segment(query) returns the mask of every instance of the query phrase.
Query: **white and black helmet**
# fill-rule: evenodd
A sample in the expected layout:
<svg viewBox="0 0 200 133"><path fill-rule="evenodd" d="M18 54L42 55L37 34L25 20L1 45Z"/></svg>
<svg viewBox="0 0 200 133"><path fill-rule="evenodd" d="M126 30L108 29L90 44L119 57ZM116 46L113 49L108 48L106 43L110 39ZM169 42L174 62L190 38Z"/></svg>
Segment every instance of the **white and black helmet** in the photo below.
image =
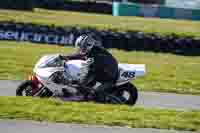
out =
<svg viewBox="0 0 200 133"><path fill-rule="evenodd" d="M93 46L97 46L102 47L102 43L101 43L100 39L96 39L94 36L90 35L83 35L79 36L76 40L75 45L75 47L78 47L83 51L87 53L88 52L92 49Z"/></svg>

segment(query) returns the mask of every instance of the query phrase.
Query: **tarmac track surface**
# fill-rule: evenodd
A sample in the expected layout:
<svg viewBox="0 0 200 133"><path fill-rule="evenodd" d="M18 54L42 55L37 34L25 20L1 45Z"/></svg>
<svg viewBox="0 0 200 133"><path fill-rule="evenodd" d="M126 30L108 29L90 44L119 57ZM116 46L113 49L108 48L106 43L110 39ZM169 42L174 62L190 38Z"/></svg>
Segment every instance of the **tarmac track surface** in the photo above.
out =
<svg viewBox="0 0 200 133"><path fill-rule="evenodd" d="M116 127L98 126L71 124L53 123L28 121L16 120L0 120L0 125L1 133L139 133L192 133L190 132L178 131L170 130L165 130L146 128L138 128ZM136 106L148 107L165 108L181 110L199 110L200 108L200 96L186 95L175 94L165 93L143 92L139 92L139 98L137 103ZM10 80L0 80L0 96L15 96L15 92L16 88L22 81Z"/></svg>
<svg viewBox="0 0 200 133"><path fill-rule="evenodd" d="M146 128L135 128L117 127L97 126L89 125L68 124L56 123L51 123L41 122L43 123L30 121L12 120L0 120L0 125L1 133L190 133L192 132L188 132L169 130L165 130Z"/></svg>
<svg viewBox="0 0 200 133"><path fill-rule="evenodd" d="M200 110L200 96L188 95L177 94L167 93L146 92L139 92L139 97L136 106L147 107L165 108L181 110ZM17 87L22 81L12 80L0 80L0 96L15 96L16 89Z"/></svg>

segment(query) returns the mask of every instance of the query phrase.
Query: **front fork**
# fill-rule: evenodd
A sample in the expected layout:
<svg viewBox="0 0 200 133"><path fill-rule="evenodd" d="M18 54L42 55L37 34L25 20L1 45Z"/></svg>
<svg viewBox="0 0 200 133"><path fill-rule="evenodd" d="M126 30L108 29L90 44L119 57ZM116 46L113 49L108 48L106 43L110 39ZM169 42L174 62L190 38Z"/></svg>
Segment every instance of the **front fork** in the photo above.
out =
<svg viewBox="0 0 200 133"><path fill-rule="evenodd" d="M39 81L36 75L32 74L28 76L28 80L32 81L32 96L39 96L42 91L44 88L43 84Z"/></svg>

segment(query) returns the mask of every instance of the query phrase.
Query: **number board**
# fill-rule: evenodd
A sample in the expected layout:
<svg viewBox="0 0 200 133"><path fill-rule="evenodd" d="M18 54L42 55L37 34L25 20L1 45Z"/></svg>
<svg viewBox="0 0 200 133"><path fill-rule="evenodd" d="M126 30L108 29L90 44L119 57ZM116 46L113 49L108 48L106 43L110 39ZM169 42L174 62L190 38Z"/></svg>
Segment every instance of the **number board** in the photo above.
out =
<svg viewBox="0 0 200 133"><path fill-rule="evenodd" d="M122 77L127 78L134 78L135 76L135 71L124 71L121 75Z"/></svg>

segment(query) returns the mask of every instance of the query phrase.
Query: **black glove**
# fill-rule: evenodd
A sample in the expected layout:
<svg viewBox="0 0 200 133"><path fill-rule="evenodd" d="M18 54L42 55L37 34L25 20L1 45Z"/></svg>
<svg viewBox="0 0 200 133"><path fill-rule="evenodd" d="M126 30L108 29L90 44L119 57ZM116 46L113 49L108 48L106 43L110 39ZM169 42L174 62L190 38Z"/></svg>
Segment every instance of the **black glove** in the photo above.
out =
<svg viewBox="0 0 200 133"><path fill-rule="evenodd" d="M76 80L72 80L71 83L74 84L78 84L80 83Z"/></svg>
<svg viewBox="0 0 200 133"><path fill-rule="evenodd" d="M67 61L68 59L66 56L60 55L59 54L59 59Z"/></svg>
<svg viewBox="0 0 200 133"><path fill-rule="evenodd" d="M61 55L58 56L59 59L63 60L63 56Z"/></svg>

